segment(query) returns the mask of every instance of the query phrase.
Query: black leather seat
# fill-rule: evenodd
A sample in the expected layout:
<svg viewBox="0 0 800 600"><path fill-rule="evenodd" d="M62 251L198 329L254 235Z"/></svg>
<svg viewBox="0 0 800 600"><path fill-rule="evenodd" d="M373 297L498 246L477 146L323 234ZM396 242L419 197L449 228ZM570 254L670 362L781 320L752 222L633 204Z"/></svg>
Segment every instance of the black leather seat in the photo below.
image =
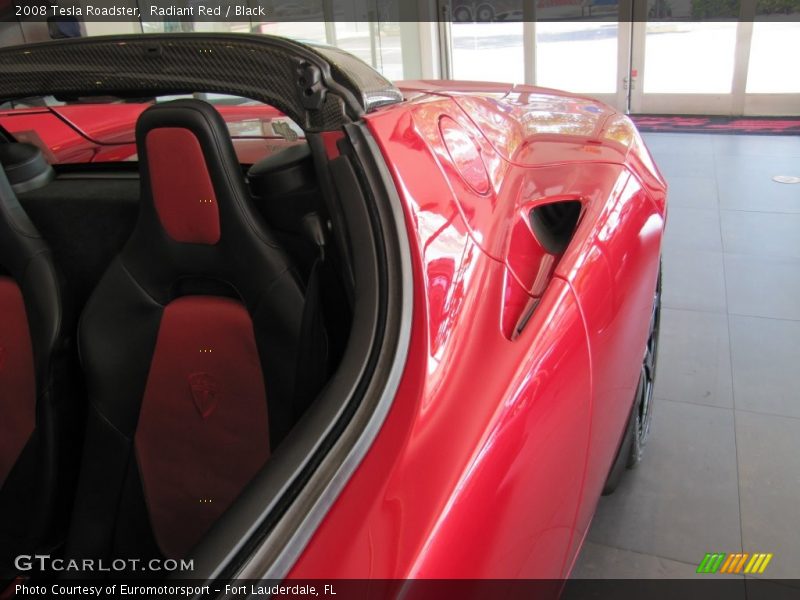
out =
<svg viewBox="0 0 800 600"><path fill-rule="evenodd" d="M40 551L58 541L54 528L58 511L65 499L58 496L63 478L62 461L66 456L64 444L71 435L63 429L64 423L77 408L71 404L65 379L65 342L62 332L63 311L57 278L50 250L18 202L14 189L27 189L45 182L53 175L36 146L5 143L0 146L0 261L0 581L13 575L13 557L18 554Z"/></svg>
<svg viewBox="0 0 800 600"><path fill-rule="evenodd" d="M184 557L260 469L292 425L292 405L304 296L289 260L250 205L248 193L225 123L213 107L199 100L180 100L152 106L141 115L136 130L142 194L139 220L129 241L112 263L88 303L81 318L80 351L89 390L90 405L85 449L67 555L85 557Z"/></svg>

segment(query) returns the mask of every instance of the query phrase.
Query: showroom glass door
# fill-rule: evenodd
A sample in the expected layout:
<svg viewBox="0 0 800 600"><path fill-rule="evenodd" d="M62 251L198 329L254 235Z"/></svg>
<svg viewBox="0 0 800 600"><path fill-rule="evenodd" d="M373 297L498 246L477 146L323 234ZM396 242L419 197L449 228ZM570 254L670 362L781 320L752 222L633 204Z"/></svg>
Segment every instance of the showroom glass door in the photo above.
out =
<svg viewBox="0 0 800 600"><path fill-rule="evenodd" d="M550 0L538 0L534 26L533 67L533 83L539 86L564 90L596 98L623 112L627 110L628 96L631 23L628 3L624 0L597 0L567 3Z"/></svg>
<svg viewBox="0 0 800 600"><path fill-rule="evenodd" d="M634 22L631 55L631 112L635 114L734 114L735 101L734 90L739 84L733 80L740 71L737 67L737 46L739 23L735 20L719 22L694 22L686 20L656 21ZM691 17L692 2L676 3L676 8L669 8L672 17L678 19Z"/></svg>
<svg viewBox="0 0 800 600"><path fill-rule="evenodd" d="M750 28L749 55L747 62L747 76L744 93L744 115L800 115L800 69L797 65L797 57L800 57L800 22L796 13L794 19L780 22L760 21L746 24Z"/></svg>
<svg viewBox="0 0 800 600"><path fill-rule="evenodd" d="M442 63L442 72L454 79L524 83L559 89L595 97L623 111L627 110L627 91L631 37L630 0L496 0L490 3L473 0L440 0L440 14L450 15L445 28L440 33L450 50L442 55L450 57Z"/></svg>
<svg viewBox="0 0 800 600"><path fill-rule="evenodd" d="M795 63L800 51L800 15L772 14L768 11L786 11L786 4L760 0L494 0L439 0L439 11L445 22L440 24L441 72L444 77L465 80L521 82L570 91L598 98L621 111L642 114L765 115L797 115L800 111L800 72Z"/></svg>
<svg viewBox="0 0 800 600"><path fill-rule="evenodd" d="M756 0L722 3L709 0L649 0L646 18L633 23L631 51L631 82L630 111L635 114L773 115L797 114L800 106L800 69L796 69L794 57L800 56L800 22L786 20L786 15L769 15L773 5ZM695 19L718 19L700 22Z"/></svg>

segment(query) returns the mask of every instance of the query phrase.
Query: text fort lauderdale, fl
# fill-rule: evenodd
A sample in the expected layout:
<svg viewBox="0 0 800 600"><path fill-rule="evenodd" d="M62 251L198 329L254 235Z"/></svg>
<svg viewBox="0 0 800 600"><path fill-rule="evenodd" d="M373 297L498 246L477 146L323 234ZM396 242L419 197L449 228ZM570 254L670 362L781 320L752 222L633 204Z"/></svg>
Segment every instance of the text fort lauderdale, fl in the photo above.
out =
<svg viewBox="0 0 800 600"><path fill-rule="evenodd" d="M231 596L242 595L265 596L335 596L334 586L330 584L325 584L322 589L314 585L304 584L295 584L285 583L268 585L262 584L255 584L241 585L229 584L225 586L225 594Z"/></svg>

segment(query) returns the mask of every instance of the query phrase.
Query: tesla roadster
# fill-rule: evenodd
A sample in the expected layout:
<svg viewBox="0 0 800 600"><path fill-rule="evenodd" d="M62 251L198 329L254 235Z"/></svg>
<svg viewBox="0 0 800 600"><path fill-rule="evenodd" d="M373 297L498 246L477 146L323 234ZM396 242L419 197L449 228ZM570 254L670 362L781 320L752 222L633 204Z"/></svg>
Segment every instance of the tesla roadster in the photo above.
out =
<svg viewBox="0 0 800 600"><path fill-rule="evenodd" d="M161 564L189 565L176 576L198 580L322 578L567 578L601 496L640 460L650 425L659 321L660 251L666 211L666 186L630 119L594 100L548 89L487 83L417 81L392 84L359 60L333 47L307 45L271 36L182 34L74 39L0 49L0 473L0 581L59 576L165 576Z"/></svg>

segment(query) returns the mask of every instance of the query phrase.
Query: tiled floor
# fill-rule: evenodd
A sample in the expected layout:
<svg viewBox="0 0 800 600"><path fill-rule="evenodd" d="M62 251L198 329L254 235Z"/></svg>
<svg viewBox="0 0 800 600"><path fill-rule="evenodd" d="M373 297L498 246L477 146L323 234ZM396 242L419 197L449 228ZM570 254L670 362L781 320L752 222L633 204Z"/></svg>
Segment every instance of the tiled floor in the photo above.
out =
<svg viewBox="0 0 800 600"><path fill-rule="evenodd" d="M772 182L773 175L800 175L800 137L675 134L645 134L646 141L670 185L668 224L664 247L664 306L653 430L643 463L635 471L629 471L614 494L602 499L573 576L595 578L692 577L705 552L772 552L775 556L763 577L796 579L800 574L800 308L800 186Z"/></svg>

